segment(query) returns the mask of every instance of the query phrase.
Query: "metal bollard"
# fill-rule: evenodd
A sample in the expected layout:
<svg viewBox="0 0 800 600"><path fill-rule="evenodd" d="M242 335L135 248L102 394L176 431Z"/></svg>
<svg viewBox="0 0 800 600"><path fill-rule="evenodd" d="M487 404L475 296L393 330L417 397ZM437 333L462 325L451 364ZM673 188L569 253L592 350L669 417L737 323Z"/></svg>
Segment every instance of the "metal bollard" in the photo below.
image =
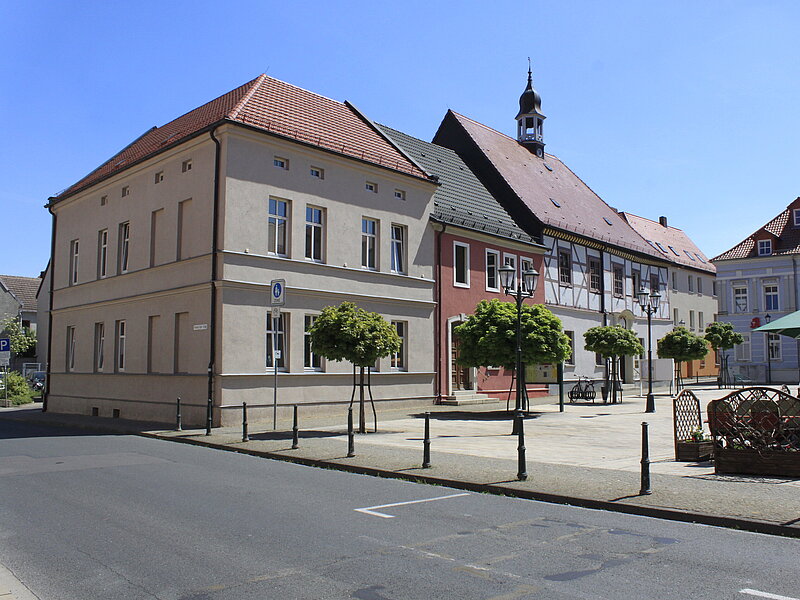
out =
<svg viewBox="0 0 800 600"><path fill-rule="evenodd" d="M176 409L176 431L182 431L182 427L181 404L181 398L177 396Z"/></svg>
<svg viewBox="0 0 800 600"><path fill-rule="evenodd" d="M431 443L430 438L430 412L426 412L425 415L424 434L423 447L423 459L422 468L431 468L430 457L430 447Z"/></svg>
<svg viewBox="0 0 800 600"><path fill-rule="evenodd" d="M298 406L294 404L293 411L293 442L291 448L294 449L299 449L299 439L298 416Z"/></svg>
<svg viewBox="0 0 800 600"><path fill-rule="evenodd" d="M355 457L354 444L353 416L352 408L351 406L348 410L348 450L347 457Z"/></svg>
<svg viewBox="0 0 800 600"><path fill-rule="evenodd" d="M523 416L522 411L518 411L516 416L517 420L518 442L518 475L517 473L518 480L523 481L527 480L526 461L524 439L524 435Z"/></svg>
<svg viewBox="0 0 800 600"><path fill-rule="evenodd" d="M642 422L642 448L641 471L641 488L639 494L642 495L651 495L650 468L649 449L648 422Z"/></svg>
<svg viewBox="0 0 800 600"><path fill-rule="evenodd" d="M210 436L212 427L212 398L209 396L207 404L207 416L206 431L205 435Z"/></svg>
<svg viewBox="0 0 800 600"><path fill-rule="evenodd" d="M243 417L242 426L242 442L246 442L249 441L248 429L247 414L247 405L245 401L242 404Z"/></svg>

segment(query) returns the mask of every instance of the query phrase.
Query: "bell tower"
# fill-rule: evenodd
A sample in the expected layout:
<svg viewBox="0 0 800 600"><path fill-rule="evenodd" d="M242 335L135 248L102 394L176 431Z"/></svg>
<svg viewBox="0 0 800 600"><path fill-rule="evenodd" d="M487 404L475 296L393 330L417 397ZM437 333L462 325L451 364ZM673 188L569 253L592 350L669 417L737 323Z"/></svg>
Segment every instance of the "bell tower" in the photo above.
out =
<svg viewBox="0 0 800 600"><path fill-rule="evenodd" d="M544 155L543 122L546 117L541 113L541 97L532 85L532 76L529 57L529 65L527 85L519 100L520 109L516 118L518 125L518 142L542 159Z"/></svg>

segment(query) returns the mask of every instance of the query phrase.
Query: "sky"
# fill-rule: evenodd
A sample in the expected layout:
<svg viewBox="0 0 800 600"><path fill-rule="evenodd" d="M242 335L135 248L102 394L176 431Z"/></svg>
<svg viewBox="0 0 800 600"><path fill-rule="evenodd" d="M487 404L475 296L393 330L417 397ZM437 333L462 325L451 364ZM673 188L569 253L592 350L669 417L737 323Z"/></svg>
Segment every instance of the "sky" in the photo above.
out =
<svg viewBox="0 0 800 600"><path fill-rule="evenodd" d="M37 277L49 258L51 217L44 206L50 197L82 178L150 127L159 126L263 73L339 101L349 100L374 120L429 141L449 108L514 137L519 96L525 86L530 56L535 86L542 98L546 151L559 157L612 207L653 219L666 215L670 225L683 229L710 258L732 247L783 210L800 192L800 43L800 1L564 1L418 2L281 0L256 2L166 1L45 2L0 0L0 115L4 116L0 137L0 273Z"/></svg>

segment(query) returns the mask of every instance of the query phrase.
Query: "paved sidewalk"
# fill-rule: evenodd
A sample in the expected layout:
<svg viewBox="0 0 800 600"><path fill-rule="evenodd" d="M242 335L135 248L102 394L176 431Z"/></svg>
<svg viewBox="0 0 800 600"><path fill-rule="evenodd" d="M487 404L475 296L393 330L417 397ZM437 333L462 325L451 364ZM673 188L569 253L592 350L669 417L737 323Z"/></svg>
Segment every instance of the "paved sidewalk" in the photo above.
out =
<svg viewBox="0 0 800 600"><path fill-rule="evenodd" d="M291 450L291 423L283 413L274 431L271 423L249 423L250 442L242 442L241 427L217 428L207 437L204 430L175 431L168 429L153 429L153 425L98 418L41 413L40 409L0 409L0 418L83 427L118 433L138 433L167 440L206 445L303 463L377 475L422 480L462 488L682 520L700 522L800 537L800 480L746 476L716 476L711 463L678 463L674 461L671 402L668 396L658 396L656 413L645 415L642 397L626 397L622 405L568 405L562 414L556 404L535 405L525 424L528 481L517 481L517 437L512 435L505 403L462 407L431 406L416 410L378 410L379 432L355 436L355 457L347 458L346 411L339 417L313 417L300 407L300 448ZM641 421L649 422L652 494L640 497ZM424 411L431 412L432 468L421 469ZM695 390L703 406L722 393L715 389ZM367 421L371 430L371 409Z"/></svg>

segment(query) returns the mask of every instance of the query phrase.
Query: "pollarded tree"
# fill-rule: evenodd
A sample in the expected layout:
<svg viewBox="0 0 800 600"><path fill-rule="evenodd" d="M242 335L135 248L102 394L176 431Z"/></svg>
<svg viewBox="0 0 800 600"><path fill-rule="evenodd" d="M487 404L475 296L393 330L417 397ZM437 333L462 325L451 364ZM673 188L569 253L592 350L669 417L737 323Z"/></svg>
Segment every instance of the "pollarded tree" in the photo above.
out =
<svg viewBox="0 0 800 600"><path fill-rule="evenodd" d="M349 302L345 302L338 306L327 306L315 320L309 331L312 352L328 359L338 361L347 360L360 369L359 385L360 391L359 414L359 433L366 433L365 400L364 396L365 368L373 366L378 359L401 351L401 341L394 327L378 314L366 311Z"/></svg>
<svg viewBox="0 0 800 600"><path fill-rule="evenodd" d="M516 369L516 334L517 314L516 303L495 300L481 300L472 315L453 330L460 340L458 363L470 367L502 366L508 369ZM523 372L517 374L519 384L524 391L524 364L560 363L571 355L570 340L563 332L560 320L544 306L523 304L521 311L521 349Z"/></svg>
<svg viewBox="0 0 800 600"><path fill-rule="evenodd" d="M705 329L705 338L715 352L720 352L720 357L721 375L718 381L718 386L725 387L730 383L727 365L728 361L728 357L725 351L730 349L739 344L743 343L744 339L742 335L734 331L732 324L727 322L712 322Z"/></svg>
<svg viewBox="0 0 800 600"><path fill-rule="evenodd" d="M618 375L617 374L617 362L620 357L627 356L641 355L645 350L636 336L631 330L616 325L614 326L597 326L589 329L584 333L585 349L599 354L604 358L612 360L611 389L612 402L616 401Z"/></svg>
<svg viewBox="0 0 800 600"><path fill-rule="evenodd" d="M680 391L682 384L680 373L680 362L703 359L708 353L708 347L705 339L692 333L683 327L676 327L657 342L657 353L660 358L671 358L675 361L677 388Z"/></svg>

